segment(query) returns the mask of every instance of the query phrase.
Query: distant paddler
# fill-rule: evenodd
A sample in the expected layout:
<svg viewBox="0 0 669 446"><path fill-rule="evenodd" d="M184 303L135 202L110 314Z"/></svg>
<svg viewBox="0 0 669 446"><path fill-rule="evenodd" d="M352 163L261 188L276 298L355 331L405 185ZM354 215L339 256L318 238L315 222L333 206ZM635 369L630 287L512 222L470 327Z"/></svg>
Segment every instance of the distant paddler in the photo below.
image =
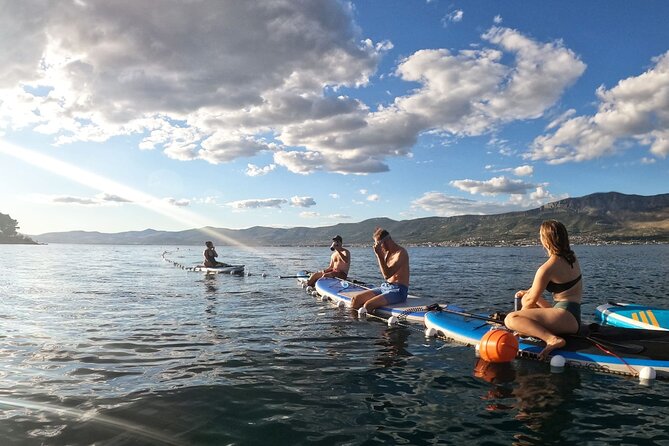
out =
<svg viewBox="0 0 669 446"><path fill-rule="evenodd" d="M397 244L391 237L388 231L382 228L376 228L373 237L374 243L373 248L380 270L386 282L379 287L364 291L352 298L351 307L356 310L364 306L368 313L379 307L401 303L407 301L410 274L409 257L406 249Z"/></svg>
<svg viewBox="0 0 669 446"><path fill-rule="evenodd" d="M307 286L311 286L313 287L317 280L322 277L346 279L350 268L351 260L351 255L349 250L343 247L343 240L340 235L336 235L332 240L330 248L332 253L328 267L323 270L313 273L307 281Z"/></svg>
<svg viewBox="0 0 669 446"><path fill-rule="evenodd" d="M205 242L206 248L203 253L204 257L204 261L203 263L205 267L221 267L228 266L227 264L217 261L216 258L218 255L216 251L212 241Z"/></svg>

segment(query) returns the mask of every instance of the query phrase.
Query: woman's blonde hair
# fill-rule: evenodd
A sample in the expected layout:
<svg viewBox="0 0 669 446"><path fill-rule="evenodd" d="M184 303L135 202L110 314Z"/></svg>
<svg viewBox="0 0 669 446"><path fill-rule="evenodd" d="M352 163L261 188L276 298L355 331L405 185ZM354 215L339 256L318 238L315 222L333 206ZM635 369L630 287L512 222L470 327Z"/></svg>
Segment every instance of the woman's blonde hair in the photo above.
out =
<svg viewBox="0 0 669 446"><path fill-rule="evenodd" d="M561 222L554 220L546 220L541 225L540 232L549 255L556 255L562 257L572 266L576 260L574 252L571 250L568 235L566 228Z"/></svg>

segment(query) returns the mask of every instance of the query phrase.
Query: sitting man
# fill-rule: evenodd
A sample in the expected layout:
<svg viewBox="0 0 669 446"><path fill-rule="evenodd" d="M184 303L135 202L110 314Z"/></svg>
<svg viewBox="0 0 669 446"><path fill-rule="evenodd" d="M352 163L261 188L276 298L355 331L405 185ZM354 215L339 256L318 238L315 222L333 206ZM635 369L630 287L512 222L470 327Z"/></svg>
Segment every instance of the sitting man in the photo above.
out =
<svg viewBox="0 0 669 446"><path fill-rule="evenodd" d="M364 291L352 297L351 306L356 310L364 306L368 313L379 307L405 302L408 296L409 276L410 278L409 259L407 251L392 240L388 231L378 227L373 234L374 244L373 248L382 274L386 281L379 287Z"/></svg>
<svg viewBox="0 0 669 446"><path fill-rule="evenodd" d="M313 287L317 280L323 277L334 277L342 279L346 279L350 268L351 256L349 250L343 248L343 240L341 236L337 235L332 239L333 241L330 248L333 252L331 257L329 266L324 270L313 273L308 280L307 285Z"/></svg>
<svg viewBox="0 0 669 446"><path fill-rule="evenodd" d="M212 242L210 241L205 242L206 248L203 253L204 259L203 265L206 267L220 267L227 266L227 264L217 261L216 258L218 255Z"/></svg>

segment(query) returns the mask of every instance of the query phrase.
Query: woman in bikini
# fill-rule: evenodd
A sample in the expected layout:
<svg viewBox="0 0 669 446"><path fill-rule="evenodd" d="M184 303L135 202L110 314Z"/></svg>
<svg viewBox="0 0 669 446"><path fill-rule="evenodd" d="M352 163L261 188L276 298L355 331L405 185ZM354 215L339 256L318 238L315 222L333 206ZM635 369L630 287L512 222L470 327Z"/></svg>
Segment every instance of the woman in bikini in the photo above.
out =
<svg viewBox="0 0 669 446"><path fill-rule="evenodd" d="M581 321L580 311L583 286L579 262L570 247L567 231L563 224L554 220L549 220L542 223L540 230L540 240L549 258L536 272L531 288L517 292L516 297L522 298L522 309L508 314L505 319L505 325L516 332L543 340L547 345L538 356L544 359L550 351L566 346L566 340L557 335L564 334L574 334L578 332ZM553 293L554 304L552 305L542 297L544 290Z"/></svg>

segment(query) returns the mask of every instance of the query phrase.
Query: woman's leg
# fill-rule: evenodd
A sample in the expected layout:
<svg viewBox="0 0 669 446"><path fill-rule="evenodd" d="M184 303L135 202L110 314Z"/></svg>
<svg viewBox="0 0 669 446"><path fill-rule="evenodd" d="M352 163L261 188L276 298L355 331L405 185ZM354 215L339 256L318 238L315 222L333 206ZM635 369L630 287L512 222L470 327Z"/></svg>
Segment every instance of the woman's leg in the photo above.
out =
<svg viewBox="0 0 669 446"><path fill-rule="evenodd" d="M563 347L566 343L566 341L554 333L576 333L578 330L578 323L572 314L564 310L556 308L532 308L510 313L505 319L505 325L509 328L523 334L541 339L546 343L546 347L538 356L543 359L549 352L557 348Z"/></svg>

